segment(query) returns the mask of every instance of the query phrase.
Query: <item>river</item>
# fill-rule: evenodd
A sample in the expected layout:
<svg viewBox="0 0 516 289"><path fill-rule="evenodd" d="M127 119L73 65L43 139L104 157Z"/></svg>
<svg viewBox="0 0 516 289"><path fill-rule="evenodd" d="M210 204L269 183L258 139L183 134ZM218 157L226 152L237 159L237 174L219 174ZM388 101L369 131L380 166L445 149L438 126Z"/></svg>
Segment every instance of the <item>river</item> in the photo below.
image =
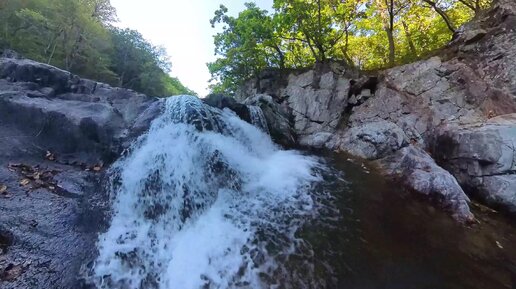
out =
<svg viewBox="0 0 516 289"><path fill-rule="evenodd" d="M99 288L155 288L178 289L219 288L336 288L348 289L390 288L511 288L511 272L516 255L512 247L516 242L513 226L497 213L477 205L475 211L480 223L469 226L458 225L451 218L394 184L384 180L366 164L343 156L314 154L281 149L270 140L263 117L253 108L254 126L240 119L233 113L208 107L195 97L181 96L167 99L165 111L152 125L150 129L111 170L112 217L110 227L100 235L97 243L99 254L92 269L91 280Z"/></svg>

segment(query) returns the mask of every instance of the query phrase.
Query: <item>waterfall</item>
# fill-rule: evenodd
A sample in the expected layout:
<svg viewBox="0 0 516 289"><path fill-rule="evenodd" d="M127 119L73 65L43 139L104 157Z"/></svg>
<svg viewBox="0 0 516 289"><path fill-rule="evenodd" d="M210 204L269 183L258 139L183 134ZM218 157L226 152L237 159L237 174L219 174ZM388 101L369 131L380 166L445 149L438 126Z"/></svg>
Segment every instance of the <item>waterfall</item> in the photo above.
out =
<svg viewBox="0 0 516 289"><path fill-rule="evenodd" d="M251 114L262 130L240 119L229 110L221 110L206 106L197 97L177 96L166 100L164 113L152 123L150 130L135 143L127 156L117 162L112 168L113 190L112 218L109 228L98 237L99 255L94 264L91 280L99 288L156 288L175 289L208 288L267 288L278 286L273 277L284 271L278 259L295 253L302 241L294 235L306 221L314 218L317 213L315 198L310 194L311 188L321 180L316 171L321 165L316 158L305 156L298 152L281 150L269 139L261 110L250 108Z"/></svg>
<svg viewBox="0 0 516 289"><path fill-rule="evenodd" d="M261 108L257 106L255 106L249 105L248 107L250 114L252 124L260 128L268 134L269 134L269 130L265 117Z"/></svg>

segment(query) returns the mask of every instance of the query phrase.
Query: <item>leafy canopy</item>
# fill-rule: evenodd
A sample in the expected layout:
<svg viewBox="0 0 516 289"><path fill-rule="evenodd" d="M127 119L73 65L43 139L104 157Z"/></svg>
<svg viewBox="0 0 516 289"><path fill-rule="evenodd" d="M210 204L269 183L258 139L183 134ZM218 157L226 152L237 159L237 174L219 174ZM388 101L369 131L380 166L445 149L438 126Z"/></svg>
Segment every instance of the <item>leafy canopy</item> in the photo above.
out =
<svg viewBox="0 0 516 289"><path fill-rule="evenodd" d="M17 51L30 58L60 67L82 76L155 96L167 96L177 94L194 94L175 78L169 76L171 65L164 49L154 46L143 38L141 34L133 30L121 30L111 25L117 21L116 11L109 0L0 0L0 49L9 48Z"/></svg>
<svg viewBox="0 0 516 289"><path fill-rule="evenodd" d="M213 92L233 93L242 82L254 76L267 67L282 69L301 68L332 59L345 61L348 65L367 70L380 69L416 60L446 44L458 27L491 5L489 0L275 0L272 13L261 9L252 3L246 3L246 9L235 17L229 16L227 7L222 6L216 11L211 23L213 27L221 26L223 30L214 37L216 61L207 64L213 79L211 87Z"/></svg>

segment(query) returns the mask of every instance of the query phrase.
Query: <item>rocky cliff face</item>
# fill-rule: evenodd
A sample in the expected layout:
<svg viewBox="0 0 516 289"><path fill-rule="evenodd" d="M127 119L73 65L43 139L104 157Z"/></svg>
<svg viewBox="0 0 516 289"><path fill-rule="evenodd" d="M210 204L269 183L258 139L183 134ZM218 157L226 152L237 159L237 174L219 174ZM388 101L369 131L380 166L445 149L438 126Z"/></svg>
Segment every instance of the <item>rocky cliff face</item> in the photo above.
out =
<svg viewBox="0 0 516 289"><path fill-rule="evenodd" d="M505 208L512 212L516 211L516 190L514 141L516 133L516 33L516 4L509 0L501 0L489 11L461 29L450 45L429 59L383 71L372 75L365 75L337 63L319 65L311 70L286 73L268 72L243 86L237 97L248 104L260 105L265 111L269 110L269 127L277 127L298 145L347 153L373 161L389 176L396 178L413 190L427 196L451 212L459 220L471 220L472 216L467 205L469 200L463 190L491 205Z"/></svg>
<svg viewBox="0 0 516 289"><path fill-rule="evenodd" d="M2 288L78 288L77 278L80 267L86 260L93 260L96 253L95 244L96 234L104 225L108 197L102 185L104 167L120 155L137 136L147 129L151 120L161 111L161 101L130 91L83 79L57 68L28 60L0 57L0 212L0 282Z"/></svg>

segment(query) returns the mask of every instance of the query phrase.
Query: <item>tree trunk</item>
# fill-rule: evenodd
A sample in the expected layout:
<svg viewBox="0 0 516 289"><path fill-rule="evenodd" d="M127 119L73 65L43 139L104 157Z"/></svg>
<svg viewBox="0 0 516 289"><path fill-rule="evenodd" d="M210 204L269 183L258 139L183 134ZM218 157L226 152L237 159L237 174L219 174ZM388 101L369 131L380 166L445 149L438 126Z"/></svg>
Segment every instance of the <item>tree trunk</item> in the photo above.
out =
<svg viewBox="0 0 516 289"><path fill-rule="evenodd" d="M325 51L323 42L322 31L322 14L321 9L322 11L321 4L321 0L317 0L318 8L318 33L316 39L316 46L319 51L319 56L321 61L325 61L326 59Z"/></svg>
<svg viewBox="0 0 516 289"><path fill-rule="evenodd" d="M347 63L350 67L355 67L354 63L352 59L349 55L348 53L349 41L349 29L347 26L345 29L345 43L342 53L343 51L343 55Z"/></svg>
<svg viewBox="0 0 516 289"><path fill-rule="evenodd" d="M278 53L278 57L280 62L279 65L281 70L284 70L285 68L285 58L284 54L278 46L273 46L273 49Z"/></svg>
<svg viewBox="0 0 516 289"><path fill-rule="evenodd" d="M312 54L316 60L317 61L319 60L319 56L317 52L315 50L312 44L311 39L308 33L304 29L303 33L305 36L307 45L308 45L310 50Z"/></svg>
<svg viewBox="0 0 516 289"><path fill-rule="evenodd" d="M412 55L415 56L417 56L417 51L411 37L411 34L408 26L405 21L402 21L402 26L403 24L404 31L406 35L408 45Z"/></svg>
<svg viewBox="0 0 516 289"><path fill-rule="evenodd" d="M385 27L385 31L387 35L388 39L389 47L389 65L392 66L394 65L395 61L395 45L393 33L393 30L387 27Z"/></svg>
<svg viewBox="0 0 516 289"><path fill-rule="evenodd" d="M455 33L456 30L451 20L445 12L437 6L436 2L434 2L430 0L423 0L423 1L431 6L441 17L445 22L449 30L453 33Z"/></svg>
<svg viewBox="0 0 516 289"><path fill-rule="evenodd" d="M51 64L51 62L54 56L56 50L57 42L57 38L56 41L54 43L52 51L48 59L47 64Z"/></svg>
<svg viewBox="0 0 516 289"><path fill-rule="evenodd" d="M474 1L476 2L475 4L477 5L474 5L470 3L466 0L459 0L459 2L460 2L470 9L475 12L475 15L478 11L479 5L479 1Z"/></svg>
<svg viewBox="0 0 516 289"><path fill-rule="evenodd" d="M319 53L319 59L321 62L325 62L327 59L324 47L322 43L317 43L316 46Z"/></svg>
<svg viewBox="0 0 516 289"><path fill-rule="evenodd" d="M394 0L385 0L383 8L380 5L380 14L382 19L384 30L387 35L389 46L389 52L388 65L393 66L395 62L395 45L393 32L394 20Z"/></svg>

